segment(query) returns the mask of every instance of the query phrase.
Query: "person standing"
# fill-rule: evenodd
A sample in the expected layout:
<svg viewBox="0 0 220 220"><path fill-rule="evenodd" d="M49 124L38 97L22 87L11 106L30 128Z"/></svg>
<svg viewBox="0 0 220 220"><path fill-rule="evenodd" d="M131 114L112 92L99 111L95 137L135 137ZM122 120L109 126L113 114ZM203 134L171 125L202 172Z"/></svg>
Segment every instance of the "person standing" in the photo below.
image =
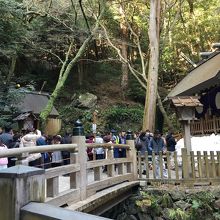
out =
<svg viewBox="0 0 220 220"><path fill-rule="evenodd" d="M141 132L139 136L140 141L141 145L141 150L140 148L141 156L145 158L145 152L147 151L149 156L153 155L152 154L152 149L151 151L148 147L150 140L151 136L150 135L150 131L148 130L144 131L146 132ZM146 169L147 165L145 162L144 164L143 170L142 174L145 175L146 175ZM148 165L151 170L152 165L150 164L152 163L149 163ZM151 157L148 158L149 162L152 162L151 161Z"/></svg>
<svg viewBox="0 0 220 220"><path fill-rule="evenodd" d="M19 148L20 147L32 147L37 146L36 144L36 140L41 137L41 131L37 129L36 130L33 128L29 128L24 132L26 133L21 139ZM31 153L33 154L29 154L26 159L23 160L29 162L29 166L32 166L41 167L41 153Z"/></svg>
<svg viewBox="0 0 220 220"><path fill-rule="evenodd" d="M122 131L119 136L119 144L126 144L126 131ZM119 158L126 158L126 149L124 148L120 148L119 151Z"/></svg>
<svg viewBox="0 0 220 220"><path fill-rule="evenodd" d="M163 138L161 136L161 132L160 134L159 130L156 130L153 135L153 136L149 142L148 149L154 152L155 152L156 168L156 178L158 179L160 176L160 165L159 152L165 153L165 144ZM166 178L167 178L167 172L165 168L165 165L164 160L162 157L163 177Z"/></svg>
<svg viewBox="0 0 220 220"><path fill-rule="evenodd" d="M8 162L8 158L6 157L2 158L0 158L0 169L4 169L7 168ZM5 144L4 145L2 140L0 137L0 151L3 150L7 149L7 146Z"/></svg>
<svg viewBox="0 0 220 220"><path fill-rule="evenodd" d="M70 152L68 151L62 151L61 154L62 152L63 164L66 165L70 164ZM72 140L70 132L66 132L65 135L61 140L61 144L71 144L72 142Z"/></svg>
<svg viewBox="0 0 220 220"><path fill-rule="evenodd" d="M3 144L7 146L7 148L11 148L10 147L13 141L13 131L11 127L6 126L4 129L4 131L0 136L1 139Z"/></svg>
<svg viewBox="0 0 220 220"><path fill-rule="evenodd" d="M97 147L99 148L94 148L95 154L96 154L96 158L97 160L104 159L105 157L105 151L103 147ZM103 144L103 139L98 131L96 138L95 139L95 143L98 144Z"/></svg>
<svg viewBox="0 0 220 220"><path fill-rule="evenodd" d="M52 154L52 167L57 167L62 165L63 160L62 156L61 151L54 151ZM57 135L53 137L53 139L52 144L56 145L57 144L61 144L61 139L63 138L59 135Z"/></svg>
<svg viewBox="0 0 220 220"><path fill-rule="evenodd" d="M50 152L43 152L45 153L41 153L42 161L42 167L45 169L51 168L51 157L49 153ZM47 136L43 135L36 140L36 145L38 146L42 146L47 145L46 137Z"/></svg>
<svg viewBox="0 0 220 220"><path fill-rule="evenodd" d="M4 128L4 132L1 133L0 137L2 141L2 142L8 149L13 148L13 132L11 127L7 126ZM9 157L8 160L8 167L14 166L15 164L15 157Z"/></svg>
<svg viewBox="0 0 220 220"><path fill-rule="evenodd" d="M175 168L174 167L174 153L176 149L175 150L176 142L176 141L174 137L173 138L173 133L171 130L167 135L166 137L167 149L170 153L171 154L170 157L170 161L171 169Z"/></svg>

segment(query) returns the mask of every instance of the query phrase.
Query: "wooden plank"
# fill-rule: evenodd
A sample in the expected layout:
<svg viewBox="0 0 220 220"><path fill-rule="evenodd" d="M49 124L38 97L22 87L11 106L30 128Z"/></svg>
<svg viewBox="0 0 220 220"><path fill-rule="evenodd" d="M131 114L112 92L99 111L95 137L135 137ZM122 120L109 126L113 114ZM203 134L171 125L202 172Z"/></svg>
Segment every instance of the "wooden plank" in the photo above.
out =
<svg viewBox="0 0 220 220"><path fill-rule="evenodd" d="M210 155L211 165L211 173L212 173L211 177L214 178L216 177L216 171L215 162L214 151L210 151Z"/></svg>
<svg viewBox="0 0 220 220"><path fill-rule="evenodd" d="M102 166L113 164L117 164L124 163L132 162L134 160L130 158L115 158L113 159L105 159L92 161L88 161L86 164L86 168L89 169Z"/></svg>
<svg viewBox="0 0 220 220"><path fill-rule="evenodd" d="M187 150L186 148L182 148L181 150L182 154L182 169L183 179L188 179L189 177L189 172L188 159Z"/></svg>
<svg viewBox="0 0 220 220"><path fill-rule="evenodd" d="M198 170L198 174L199 178L202 178L203 176L202 169L202 165L201 152L199 151L197 151L197 156Z"/></svg>
<svg viewBox="0 0 220 220"><path fill-rule="evenodd" d="M170 156L170 152L168 152L170 151L166 152L167 162L168 176L169 181L171 178L171 167L170 158L171 160Z"/></svg>
<svg viewBox="0 0 220 220"><path fill-rule="evenodd" d="M190 154L191 165L192 177L194 180L196 178L195 169L195 160L194 156L195 158L194 153L195 152L191 151Z"/></svg>
<svg viewBox="0 0 220 220"><path fill-rule="evenodd" d="M71 189L69 190L63 191L63 192L58 194L56 197L52 198L47 198L45 203L50 204L56 206L61 206L67 204L69 204L80 201L80 189Z"/></svg>
<svg viewBox="0 0 220 220"><path fill-rule="evenodd" d="M124 173L124 163L120 163L122 164L118 164L118 173L119 175L123 175Z"/></svg>
<svg viewBox="0 0 220 220"><path fill-rule="evenodd" d="M207 151L204 151L203 153L204 157L205 167L205 177L207 178L211 177L209 175L209 163Z"/></svg>
<svg viewBox="0 0 220 220"><path fill-rule="evenodd" d="M102 167L95 167L94 170L94 180L97 181L101 180Z"/></svg>
<svg viewBox="0 0 220 220"><path fill-rule="evenodd" d="M80 165L78 164L69 164L71 165L67 165L53 168L47 169L45 171L45 178L48 179L55 177L60 176L71 173L78 172L80 169Z"/></svg>
<svg viewBox="0 0 220 220"><path fill-rule="evenodd" d="M146 168L146 177L148 180L149 176L149 162L148 153L146 150L145 154L145 158Z"/></svg>
<svg viewBox="0 0 220 220"><path fill-rule="evenodd" d="M87 189L88 195L91 195L100 190L111 186L117 184L121 183L125 181L131 181L133 178L133 174L124 174L126 175L121 175L104 179L100 181L91 183L87 185Z"/></svg>
<svg viewBox="0 0 220 220"><path fill-rule="evenodd" d="M156 163L155 156L155 152L152 152L152 158L153 172L153 178L156 179ZM140 176L140 178L141 178L141 177Z"/></svg>
<svg viewBox="0 0 220 220"><path fill-rule="evenodd" d="M174 158L175 172L176 180L179 180L179 169L177 157L177 153L175 150L174 154Z"/></svg>
<svg viewBox="0 0 220 220"><path fill-rule="evenodd" d="M139 150L138 155L138 168L139 172L138 170L139 174L139 178L142 178L142 164L141 153Z"/></svg>
<svg viewBox="0 0 220 220"><path fill-rule="evenodd" d="M126 166L126 173L132 173L132 163L127 163L125 164Z"/></svg>
<svg viewBox="0 0 220 220"><path fill-rule="evenodd" d="M163 175L163 160L162 153L160 150L159 155L159 163L160 171L160 175L162 179L164 178Z"/></svg>
<svg viewBox="0 0 220 220"><path fill-rule="evenodd" d="M47 185L46 183L47 187L47 197L56 197L59 193L59 177L55 177L53 178L47 179Z"/></svg>
<svg viewBox="0 0 220 220"><path fill-rule="evenodd" d="M219 178L220 176L220 151L217 151L217 162L218 160L217 166L218 174L217 174Z"/></svg>
<svg viewBox="0 0 220 220"><path fill-rule="evenodd" d="M77 143L78 147L79 158L80 170L80 188L81 200L82 200L86 199L87 195L86 189L87 183L87 168L86 170L87 158L85 142L85 136L72 136L72 141L73 143Z"/></svg>
<svg viewBox="0 0 220 220"><path fill-rule="evenodd" d="M80 172L71 172L74 170L71 170L70 177L70 189L76 189L80 187ZM79 166L79 157L78 153L70 153L70 162L71 166L72 164L76 165L77 163ZM80 165L79 168L80 170Z"/></svg>

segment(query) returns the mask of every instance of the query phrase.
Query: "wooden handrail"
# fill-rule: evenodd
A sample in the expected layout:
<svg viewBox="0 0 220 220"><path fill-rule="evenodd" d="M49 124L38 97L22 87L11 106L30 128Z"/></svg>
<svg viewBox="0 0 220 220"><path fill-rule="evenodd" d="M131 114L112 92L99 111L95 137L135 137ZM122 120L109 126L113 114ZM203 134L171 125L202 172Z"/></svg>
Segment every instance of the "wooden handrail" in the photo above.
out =
<svg viewBox="0 0 220 220"><path fill-rule="evenodd" d="M116 147L119 148L130 149L130 145L126 144L120 144L106 143L100 144L102 143L90 143L92 144L87 143L86 146L86 147L97 148L103 147L104 148Z"/></svg>
<svg viewBox="0 0 220 220"><path fill-rule="evenodd" d="M57 144L55 145L45 145L29 147L16 148L12 149L1 150L0 153L0 158L6 157L10 157L20 155L24 153L39 153L48 152L61 151L65 151L76 152L77 150L77 144Z"/></svg>

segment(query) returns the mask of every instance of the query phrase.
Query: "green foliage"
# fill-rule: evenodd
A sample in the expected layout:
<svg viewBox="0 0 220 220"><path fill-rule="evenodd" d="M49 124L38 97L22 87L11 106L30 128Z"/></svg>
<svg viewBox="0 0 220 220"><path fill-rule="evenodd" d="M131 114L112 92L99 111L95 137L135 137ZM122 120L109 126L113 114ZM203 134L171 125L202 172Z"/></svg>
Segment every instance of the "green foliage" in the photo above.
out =
<svg viewBox="0 0 220 220"><path fill-rule="evenodd" d="M189 220L190 218L190 216L184 211L179 208L175 209L169 209L169 218L172 220Z"/></svg>
<svg viewBox="0 0 220 220"><path fill-rule="evenodd" d="M25 34L25 30L23 20L23 11L22 4L14 0L0 0L0 46L1 50L0 52L7 55L11 52L12 54L16 49L17 51L18 44L21 42L22 36L23 38Z"/></svg>
<svg viewBox="0 0 220 220"><path fill-rule="evenodd" d="M5 83L0 83L0 113L1 111L0 118L0 126L4 126L13 124L13 118L19 113L18 106L19 103L22 99L23 98L26 91L30 89L26 87L24 88L16 88L16 85L12 83L8 85L4 84Z"/></svg>
<svg viewBox="0 0 220 220"><path fill-rule="evenodd" d="M141 126L142 122L143 114L143 106L139 105L135 106L129 106L117 105L119 106L115 106L108 108L104 113L103 111L103 116L106 121L106 128L109 129L114 128L118 130L123 130L132 129L134 132L134 128L136 130L139 130ZM132 127L129 126L133 125L132 126Z"/></svg>

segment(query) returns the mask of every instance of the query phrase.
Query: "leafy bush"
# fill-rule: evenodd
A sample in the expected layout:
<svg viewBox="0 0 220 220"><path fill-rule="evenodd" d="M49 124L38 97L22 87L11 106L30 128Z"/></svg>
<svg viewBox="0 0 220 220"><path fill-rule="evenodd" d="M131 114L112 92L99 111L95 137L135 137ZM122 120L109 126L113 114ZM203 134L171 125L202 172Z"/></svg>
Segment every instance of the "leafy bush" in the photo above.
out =
<svg viewBox="0 0 220 220"><path fill-rule="evenodd" d="M144 111L143 106L139 105L135 106L131 106L133 107L125 106L114 106L103 112L103 116L106 122L106 128L109 129L114 128L118 130L128 130L126 129L139 130L141 127L142 123L143 113Z"/></svg>

